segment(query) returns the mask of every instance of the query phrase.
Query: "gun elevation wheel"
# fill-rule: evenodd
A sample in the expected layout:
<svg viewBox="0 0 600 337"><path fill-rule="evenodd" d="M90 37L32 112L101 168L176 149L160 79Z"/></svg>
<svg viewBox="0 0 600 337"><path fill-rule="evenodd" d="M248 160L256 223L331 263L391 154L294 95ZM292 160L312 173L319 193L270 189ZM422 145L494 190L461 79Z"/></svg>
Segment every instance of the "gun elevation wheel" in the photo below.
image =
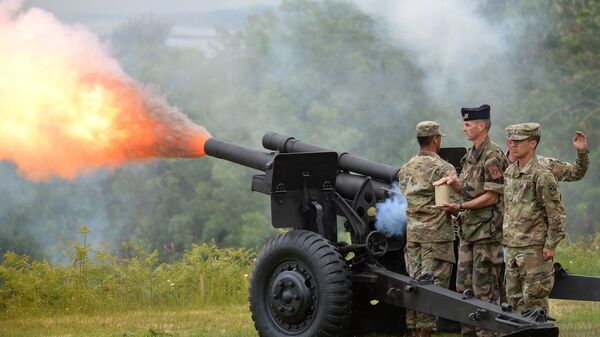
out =
<svg viewBox="0 0 600 337"><path fill-rule="evenodd" d="M288 336L306 337L313 336L343 336L350 323L352 300L352 284L346 262L330 243L318 234L303 230L291 230L274 238L266 244L256 262L250 284L250 308L255 326L260 336L265 337Z"/></svg>

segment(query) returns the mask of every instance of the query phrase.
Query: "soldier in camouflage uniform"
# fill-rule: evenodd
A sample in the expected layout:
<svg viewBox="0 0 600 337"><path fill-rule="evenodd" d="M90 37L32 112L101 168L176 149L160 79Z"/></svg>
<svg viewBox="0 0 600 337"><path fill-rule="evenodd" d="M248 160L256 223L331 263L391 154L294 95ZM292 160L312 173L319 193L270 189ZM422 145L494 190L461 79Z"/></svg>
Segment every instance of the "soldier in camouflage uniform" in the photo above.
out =
<svg viewBox="0 0 600 337"><path fill-rule="evenodd" d="M501 245L503 212L502 196L504 187L503 173L508 165L507 159L500 147L491 141L488 135L490 124L490 105L483 105L477 108L461 108L464 125L463 130L473 145L461 160L462 170L460 177L450 176L437 181L434 185L448 184L462 197L463 203L447 203L442 209L454 213L462 211L464 216L461 224L456 287L458 291L472 290L475 297L490 303L500 304L503 254ZM464 336L495 336L495 332L463 324L462 332Z"/></svg>
<svg viewBox="0 0 600 337"><path fill-rule="evenodd" d="M538 161L535 152L540 139L541 132L538 123L524 123L507 127L507 135L511 145L510 150L518 160L509 166L505 173L505 187L504 191L505 207L502 244L506 247L506 264L505 281L508 300L515 310L520 311L535 307L542 307L548 309L548 296L553 286L554 281L553 258L556 246L564 237L564 228L566 221L566 214L561 199L557 181L552 172Z"/></svg>
<svg viewBox="0 0 600 337"><path fill-rule="evenodd" d="M446 212L430 207L435 205L435 194L433 182L449 175L456 175L456 171L452 165L441 159L437 153L441 145L441 135L438 122L425 121L417 124L416 129L417 138L420 146L420 152L400 169L398 177L401 191L406 197L408 204L407 242L405 252L407 267L410 276L417 279L428 272L432 273L434 278L434 284L441 287L448 288L455 258L453 249L454 233L450 215ZM436 326L436 317L428 314L407 310L407 326L412 332L412 336L429 337Z"/></svg>
<svg viewBox="0 0 600 337"><path fill-rule="evenodd" d="M554 158L540 156L536 156L539 163L549 169L558 181L568 181L566 182L578 181L584 177L589 166L589 152L587 144L587 137L583 132L577 131L573 139L573 144L577 151L577 155L575 164L568 163ZM507 152L507 156L509 163L513 163L517 160L510 151L510 139L507 139L507 144L509 151ZM506 130L507 134L511 131L509 126Z"/></svg>

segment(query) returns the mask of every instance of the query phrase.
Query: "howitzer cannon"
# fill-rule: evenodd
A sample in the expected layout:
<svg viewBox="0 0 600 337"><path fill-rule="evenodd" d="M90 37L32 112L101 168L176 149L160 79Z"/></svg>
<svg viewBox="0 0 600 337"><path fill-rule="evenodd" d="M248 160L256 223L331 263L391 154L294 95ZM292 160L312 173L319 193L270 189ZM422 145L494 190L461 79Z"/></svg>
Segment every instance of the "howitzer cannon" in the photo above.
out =
<svg viewBox="0 0 600 337"><path fill-rule="evenodd" d="M514 336L558 336L558 329L543 310L533 310L526 313L516 313L507 305L497 306L474 298L468 291L462 294L434 286L431 277L413 279L406 275L403 253L404 242L402 237L389 238L375 229L376 204L386 198L391 184L396 178L398 168L368 160L345 153L339 153L271 132L263 136L263 147L276 152L257 151L210 138L205 145L205 154L263 171L252 178L252 190L270 195L272 223L274 227L291 229L268 241L257 259L250 283L250 305L255 326L261 336L342 336L377 332L400 333L405 332L404 309L412 309ZM350 235L350 242L338 241L337 216L344 219L344 228ZM600 294L594 294L584 299L600 300ZM562 298L567 298L568 291L561 291ZM599 280L586 279L586 283Z"/></svg>

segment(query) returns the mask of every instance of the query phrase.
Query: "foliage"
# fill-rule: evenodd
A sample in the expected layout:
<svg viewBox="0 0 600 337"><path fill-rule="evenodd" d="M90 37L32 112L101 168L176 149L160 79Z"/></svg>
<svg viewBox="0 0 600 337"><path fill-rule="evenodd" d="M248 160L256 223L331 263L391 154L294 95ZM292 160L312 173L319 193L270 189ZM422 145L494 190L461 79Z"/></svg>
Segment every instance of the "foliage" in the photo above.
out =
<svg viewBox="0 0 600 337"><path fill-rule="evenodd" d="M35 260L27 256L7 252L0 267L0 311L11 314L42 312L86 312L159 307L181 308L214 304L231 304L245 302L247 297L248 278L255 255L254 251L241 249L220 249L214 243L195 245L174 263L159 262L157 251L150 251L139 245L128 242L123 244L126 256L121 256L110 253L110 246L93 250L89 244L71 243L71 262L67 265L58 264L52 265L46 260Z"/></svg>
<svg viewBox="0 0 600 337"><path fill-rule="evenodd" d="M131 21L116 29L109 37L112 50L128 74L163 96L198 123L204 125L218 138L257 149L263 132L274 130L327 147L349 152L399 167L415 152L414 125L424 119L438 120L447 125L448 138L468 145L460 135L457 115L447 113L458 107L432 102L424 86L426 72L411 53L395 44L378 18L365 14L347 2L337 1L286 0L275 10L251 15L241 27L230 30L220 29L217 40L204 50L175 47L166 43L172 26L149 17ZM107 241L117 245L123 241L142 242L163 261L177 261L198 242L214 242L219 246L257 248L277 232L270 225L268 197L250 192L250 180L255 171L210 158L195 160L165 160L140 163L81 177L73 181L54 180L35 184L22 180L9 163L0 166L3 182L0 186L0 252L13 251L34 257L66 262L69 256L59 253L61 243L76 239L76 231L81 225L91 228L90 239ZM542 0L512 2L481 1L481 14L490 20L514 23L522 33L510 36L517 52L508 56L512 68L504 75L514 80L514 95L502 96L498 119L494 119L493 136L501 144L503 126L513 122L538 121L543 125L542 154L573 161L575 154L569 138L576 128L586 131L593 154L600 143L599 78L600 1L562 0L550 4ZM562 184L561 189L568 213L568 233L575 240L600 231L600 208L593 205L600 197L599 159L593 156L590 169L583 182ZM478 92L477 101L485 101L495 93Z"/></svg>

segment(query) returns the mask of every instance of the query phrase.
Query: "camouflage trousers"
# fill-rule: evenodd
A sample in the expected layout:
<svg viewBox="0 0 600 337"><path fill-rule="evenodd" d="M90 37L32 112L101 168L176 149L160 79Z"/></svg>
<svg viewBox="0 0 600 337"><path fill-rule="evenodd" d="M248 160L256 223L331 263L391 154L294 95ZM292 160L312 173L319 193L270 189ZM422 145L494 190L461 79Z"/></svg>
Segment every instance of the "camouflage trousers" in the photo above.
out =
<svg viewBox="0 0 600 337"><path fill-rule="evenodd" d="M501 273L503 258L503 252L501 244L497 242L485 243L470 243L461 240L459 246L456 287L458 292L462 292L468 289L472 289L474 296L477 298L490 303L500 304L501 294ZM463 336L477 336L481 337L496 336L497 334L491 331L463 324L462 329Z"/></svg>
<svg viewBox="0 0 600 337"><path fill-rule="evenodd" d="M449 282L455 260L453 245L452 241L448 242L437 242L433 243L419 242L407 242L405 250L405 256L407 271L412 278L417 278L428 272L433 273L434 279L434 285L445 288L449 288ZM406 317L407 329L423 328L433 330L436 328L437 317L435 316L411 310L407 310Z"/></svg>
<svg viewBox="0 0 600 337"><path fill-rule="evenodd" d="M554 272L552 259L544 260L542 254L543 246L529 246L527 247L507 247L506 252L506 265L505 280L507 296L509 302L515 311L522 311L534 307L543 307L549 310L548 301L548 297L552 289L554 282Z"/></svg>

